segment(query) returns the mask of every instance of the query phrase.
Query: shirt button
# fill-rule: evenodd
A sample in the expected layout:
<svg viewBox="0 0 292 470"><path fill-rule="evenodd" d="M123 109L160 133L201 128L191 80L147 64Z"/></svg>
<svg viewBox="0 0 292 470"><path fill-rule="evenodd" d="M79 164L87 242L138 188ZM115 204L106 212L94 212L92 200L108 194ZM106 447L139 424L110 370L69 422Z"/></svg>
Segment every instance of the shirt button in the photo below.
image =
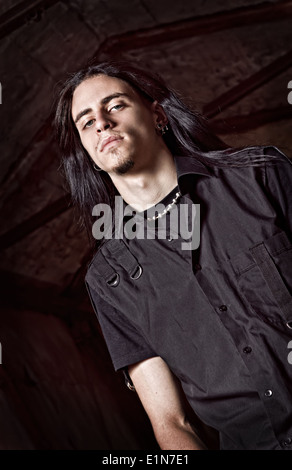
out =
<svg viewBox="0 0 292 470"><path fill-rule="evenodd" d="M250 354L252 352L252 348L248 346L247 346L243 348L243 352L246 354Z"/></svg>
<svg viewBox="0 0 292 470"><path fill-rule="evenodd" d="M273 391L271 389L267 389L264 394L266 397L271 397L273 395Z"/></svg>
<svg viewBox="0 0 292 470"><path fill-rule="evenodd" d="M219 308L220 311L222 312L227 311L227 306L225 305L221 305Z"/></svg>

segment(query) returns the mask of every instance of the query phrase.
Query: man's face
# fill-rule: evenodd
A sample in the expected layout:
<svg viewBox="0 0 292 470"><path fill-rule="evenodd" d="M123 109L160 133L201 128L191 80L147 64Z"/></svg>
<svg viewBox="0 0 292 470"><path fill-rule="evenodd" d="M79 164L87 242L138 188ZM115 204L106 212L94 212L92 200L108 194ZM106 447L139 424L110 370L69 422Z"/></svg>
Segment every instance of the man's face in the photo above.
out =
<svg viewBox="0 0 292 470"><path fill-rule="evenodd" d="M96 164L102 169L110 174L122 174L134 167L138 170L149 163L150 154L154 154L159 144L159 137L156 132L155 127L158 116L155 108L157 104L146 103L140 96L128 83L121 80L103 75L98 75L85 80L74 91L72 103L72 117L79 133L82 144Z"/></svg>

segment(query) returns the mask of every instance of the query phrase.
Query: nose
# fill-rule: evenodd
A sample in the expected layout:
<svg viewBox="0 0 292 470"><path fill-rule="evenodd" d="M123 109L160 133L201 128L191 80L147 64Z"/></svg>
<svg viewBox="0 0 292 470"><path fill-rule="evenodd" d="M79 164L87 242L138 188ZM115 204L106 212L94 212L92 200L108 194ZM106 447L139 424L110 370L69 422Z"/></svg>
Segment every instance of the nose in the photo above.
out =
<svg viewBox="0 0 292 470"><path fill-rule="evenodd" d="M102 126L98 126L97 128L97 132L100 133L105 130L106 130L111 127L109 123L106 124Z"/></svg>
<svg viewBox="0 0 292 470"><path fill-rule="evenodd" d="M100 133L105 130L109 129L111 126L111 125L110 121L106 119L103 115L100 115L98 119L96 121L96 129L98 133Z"/></svg>

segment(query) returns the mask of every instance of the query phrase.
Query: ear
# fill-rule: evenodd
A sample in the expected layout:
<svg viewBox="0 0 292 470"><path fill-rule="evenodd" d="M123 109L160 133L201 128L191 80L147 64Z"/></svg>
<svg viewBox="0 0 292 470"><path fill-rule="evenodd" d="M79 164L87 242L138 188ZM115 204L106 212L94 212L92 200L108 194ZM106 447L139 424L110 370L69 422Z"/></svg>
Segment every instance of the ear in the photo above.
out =
<svg viewBox="0 0 292 470"><path fill-rule="evenodd" d="M166 114L162 106L156 101L154 101L151 105L151 109L153 113L154 121L155 125L160 124L164 127L167 125L168 121L168 119Z"/></svg>

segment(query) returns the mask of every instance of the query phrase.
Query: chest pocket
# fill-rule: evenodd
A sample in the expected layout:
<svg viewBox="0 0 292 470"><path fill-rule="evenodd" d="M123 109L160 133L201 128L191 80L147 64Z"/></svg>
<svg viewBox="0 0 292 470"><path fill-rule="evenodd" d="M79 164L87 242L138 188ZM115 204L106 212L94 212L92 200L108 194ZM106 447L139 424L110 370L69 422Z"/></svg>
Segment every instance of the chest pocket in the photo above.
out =
<svg viewBox="0 0 292 470"><path fill-rule="evenodd" d="M284 232L280 232L272 237L250 248L248 253L243 253L238 256L232 261L233 267L237 276L237 281L241 292L256 314L263 320L281 328L290 329L292 334L292 246L290 241Z"/></svg>

